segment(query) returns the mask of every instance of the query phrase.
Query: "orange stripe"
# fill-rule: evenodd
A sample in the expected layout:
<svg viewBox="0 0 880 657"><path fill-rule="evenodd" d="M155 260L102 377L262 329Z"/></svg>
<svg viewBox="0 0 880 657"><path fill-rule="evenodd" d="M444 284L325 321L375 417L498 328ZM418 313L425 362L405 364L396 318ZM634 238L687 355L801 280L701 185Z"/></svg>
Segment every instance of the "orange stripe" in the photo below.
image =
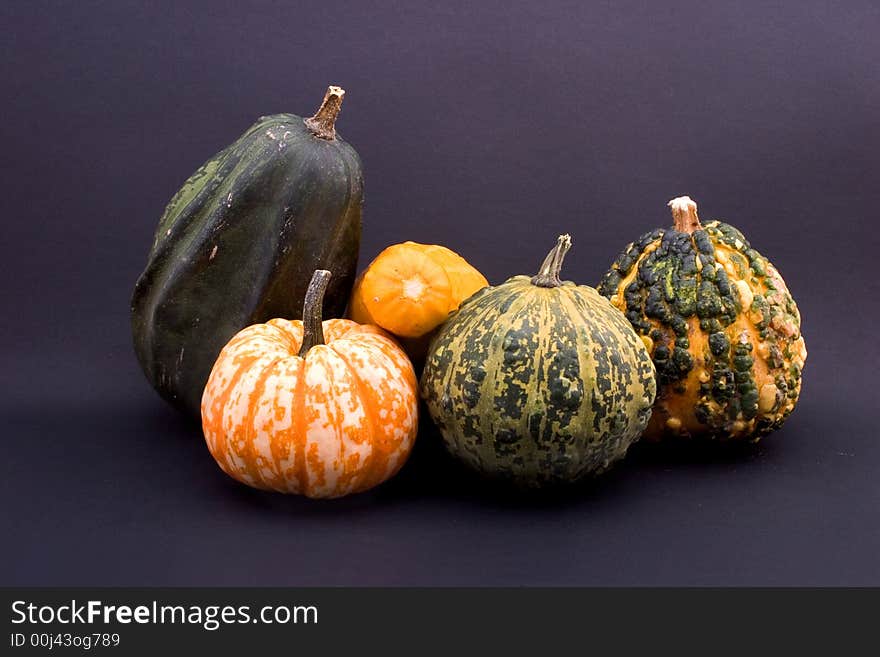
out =
<svg viewBox="0 0 880 657"><path fill-rule="evenodd" d="M247 416L241 420L247 452L246 465L248 473L257 483L253 485L269 490L274 487L263 478L259 464L259 456L256 451L255 442L257 430L254 425L255 417L261 398L265 391L266 382L275 367L282 357L277 357L263 368L255 381L248 397Z"/></svg>
<svg viewBox="0 0 880 657"><path fill-rule="evenodd" d="M357 369L350 362L347 355L334 349L335 353L344 361L352 377L357 396L364 408L370 430L368 439L372 448L370 454L361 467L361 476L353 488L351 492L359 492L367 489L381 482L381 476L387 463L387 455L380 444L382 437L377 425L378 412L374 403L374 394L371 388L364 383L360 377Z"/></svg>
<svg viewBox="0 0 880 657"><path fill-rule="evenodd" d="M215 440L215 447L212 454L228 473L232 470L227 455L229 451L228 437L222 426L225 409L230 400L231 395L240 380L249 367L258 360L259 356L250 356L234 371L226 388L213 399L207 420Z"/></svg>
<svg viewBox="0 0 880 657"><path fill-rule="evenodd" d="M295 447L295 460L294 467L299 482L298 493L307 494L309 485L305 451L306 439L305 400L305 385L308 362L307 358L303 358L299 376L296 382L292 406L292 437Z"/></svg>

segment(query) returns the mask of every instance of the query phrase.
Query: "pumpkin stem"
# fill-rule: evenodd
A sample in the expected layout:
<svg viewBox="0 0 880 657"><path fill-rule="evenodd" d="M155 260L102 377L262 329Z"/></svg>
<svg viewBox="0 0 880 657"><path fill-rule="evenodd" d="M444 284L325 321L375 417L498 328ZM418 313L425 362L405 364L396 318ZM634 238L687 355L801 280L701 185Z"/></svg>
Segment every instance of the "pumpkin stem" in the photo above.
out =
<svg viewBox="0 0 880 657"><path fill-rule="evenodd" d="M560 278L561 269L565 256L571 245L571 240L569 234L565 234L559 236L556 244L545 259L537 275L531 279L531 283L537 286L550 288L560 286L562 282Z"/></svg>
<svg viewBox="0 0 880 657"><path fill-rule="evenodd" d="M316 270L311 279L305 297L303 311L303 338L301 347L298 356L304 358L312 347L325 344L322 326L322 310L323 298L331 276L331 272L327 270Z"/></svg>
<svg viewBox="0 0 880 657"><path fill-rule="evenodd" d="M683 196L672 199L668 204L671 209L673 217L673 226L674 230L690 234L703 228L699 220L697 213L697 205L689 196Z"/></svg>
<svg viewBox="0 0 880 657"><path fill-rule="evenodd" d="M304 119L305 124L317 137L328 140L332 140L336 138L335 122L339 113L345 92L341 87L331 85L328 88L320 107L312 117Z"/></svg>

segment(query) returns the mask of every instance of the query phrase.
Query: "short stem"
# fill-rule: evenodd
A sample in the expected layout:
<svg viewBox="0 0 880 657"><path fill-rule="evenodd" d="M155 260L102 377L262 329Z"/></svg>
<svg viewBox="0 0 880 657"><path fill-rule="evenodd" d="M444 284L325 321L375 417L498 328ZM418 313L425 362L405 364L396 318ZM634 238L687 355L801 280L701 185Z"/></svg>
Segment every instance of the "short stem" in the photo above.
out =
<svg viewBox="0 0 880 657"><path fill-rule="evenodd" d="M531 279L531 283L536 286L549 288L560 286L562 283L560 276L561 269L565 256L571 245L571 240L569 234L565 234L559 236L556 244L545 259L537 275Z"/></svg>
<svg viewBox="0 0 880 657"><path fill-rule="evenodd" d="M332 140L336 138L335 122L339 113L345 93L343 89L337 86L329 86L320 107L312 117L304 119L306 125L317 137L328 140Z"/></svg>
<svg viewBox="0 0 880 657"><path fill-rule="evenodd" d="M325 344L322 326L322 310L323 298L331 276L331 272L327 270L316 270L311 279L305 297L303 311L303 336L302 343L298 356L304 358L312 347Z"/></svg>
<svg viewBox="0 0 880 657"><path fill-rule="evenodd" d="M696 203L688 196L673 198L668 204L671 209L673 217L673 228L677 231L689 234L703 229L698 217Z"/></svg>

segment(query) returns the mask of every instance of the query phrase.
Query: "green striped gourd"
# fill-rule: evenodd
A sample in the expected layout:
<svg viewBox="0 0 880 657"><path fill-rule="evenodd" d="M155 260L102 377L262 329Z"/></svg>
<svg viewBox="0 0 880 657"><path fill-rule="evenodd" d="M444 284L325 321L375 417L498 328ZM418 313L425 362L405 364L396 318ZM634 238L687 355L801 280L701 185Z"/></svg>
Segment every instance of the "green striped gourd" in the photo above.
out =
<svg viewBox="0 0 880 657"><path fill-rule="evenodd" d="M562 261L570 245L569 235L562 235L535 277L515 276L498 286L484 288L465 301L443 326L431 345L421 381L422 395L450 453L484 475L527 487L573 482L590 473L599 473L621 458L647 425L655 392L654 369L646 348L622 314L593 288L559 280Z"/></svg>

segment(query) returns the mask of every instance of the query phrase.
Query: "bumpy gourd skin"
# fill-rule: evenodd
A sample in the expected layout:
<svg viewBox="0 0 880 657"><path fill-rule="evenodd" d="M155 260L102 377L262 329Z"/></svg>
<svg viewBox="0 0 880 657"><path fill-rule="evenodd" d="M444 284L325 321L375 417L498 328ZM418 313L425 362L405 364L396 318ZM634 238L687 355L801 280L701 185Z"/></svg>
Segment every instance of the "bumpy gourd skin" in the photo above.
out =
<svg viewBox="0 0 880 657"><path fill-rule="evenodd" d="M651 352L658 376L658 395L645 437L652 440L672 436L756 440L781 426L795 407L801 388L801 374L806 356L798 309L781 276L769 261L754 249L736 228L714 220L691 232L659 229L646 234L626 248L605 275L597 289L624 313Z"/></svg>
<svg viewBox="0 0 880 657"><path fill-rule="evenodd" d="M571 482L591 473L600 473L624 455L646 426L655 394L654 370L647 351L624 317L593 289L567 282L548 288L534 285L527 276L514 276L501 285L482 289L463 303L432 342L421 381L421 393L450 453L480 473L528 487Z"/></svg>

